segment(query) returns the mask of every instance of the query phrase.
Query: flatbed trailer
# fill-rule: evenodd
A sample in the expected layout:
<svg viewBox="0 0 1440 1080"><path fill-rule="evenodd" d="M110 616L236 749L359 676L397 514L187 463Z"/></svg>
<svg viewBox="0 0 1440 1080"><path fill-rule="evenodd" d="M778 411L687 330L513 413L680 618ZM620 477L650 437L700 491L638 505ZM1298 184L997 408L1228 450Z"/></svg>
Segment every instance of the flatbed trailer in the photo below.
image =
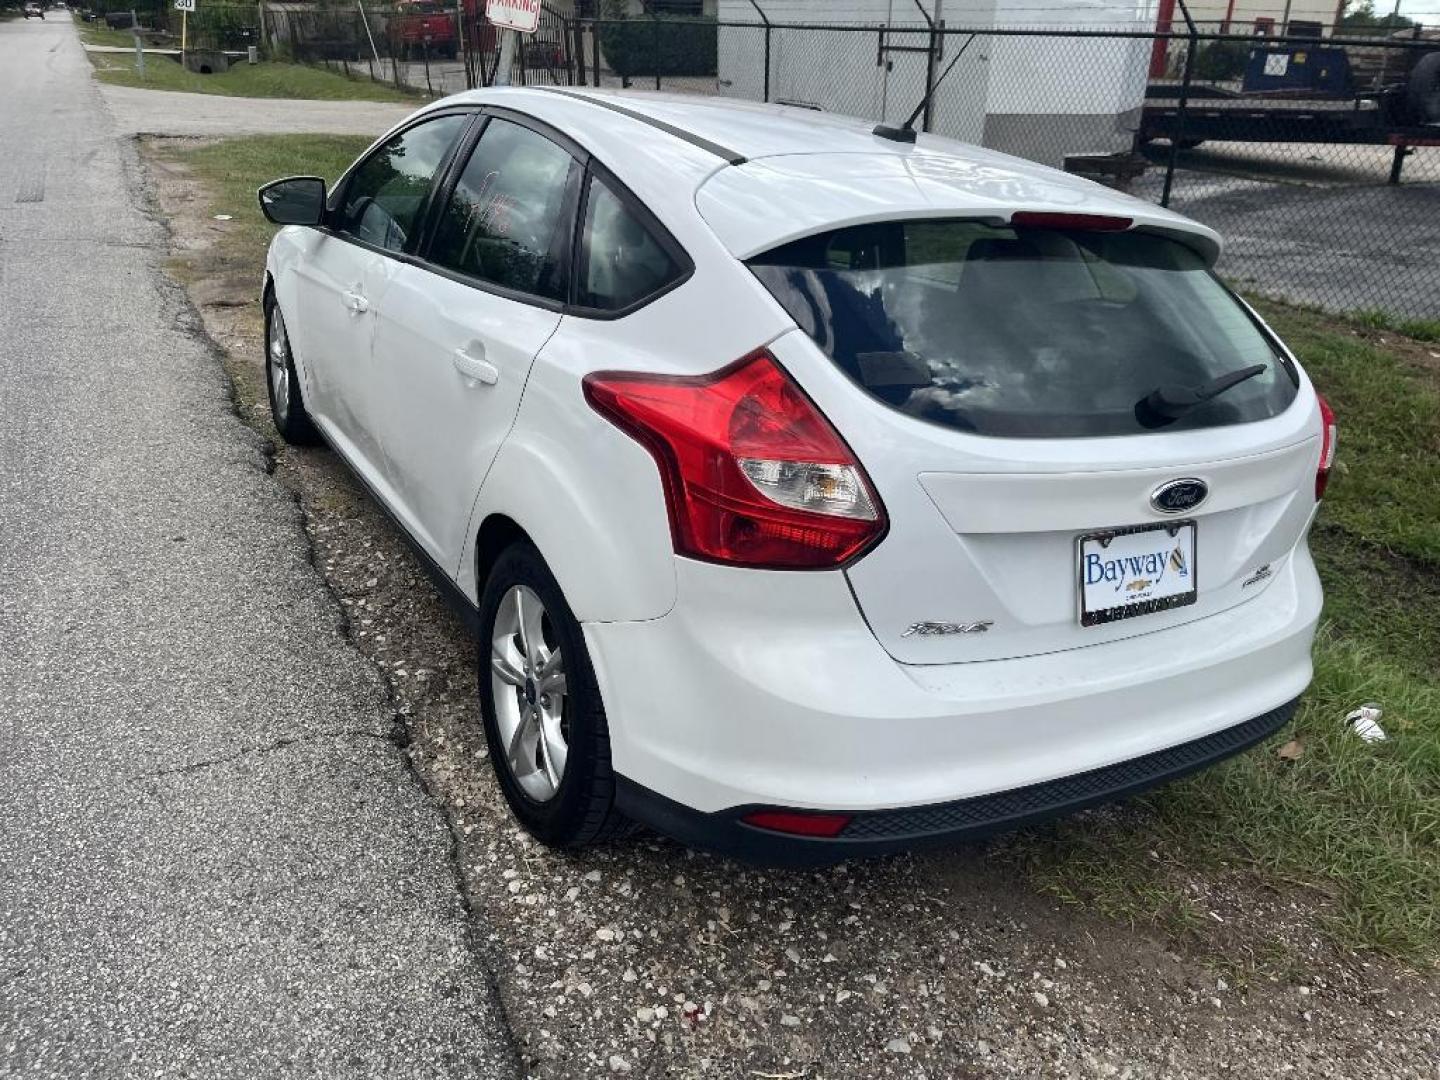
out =
<svg viewBox="0 0 1440 1080"><path fill-rule="evenodd" d="M1390 183L1399 184L1404 161L1419 146L1440 146L1440 54L1431 38L1351 43L1338 38L1276 41L1258 39L1250 46L1242 77L1232 77L1228 83L1156 79L1148 83L1137 135L1137 148L1160 138L1183 150L1207 141L1393 146Z"/></svg>
<svg viewBox="0 0 1440 1080"><path fill-rule="evenodd" d="M1370 98L1336 99L1287 97L1266 99L1204 86L1190 86L1183 111L1179 104L1180 88L1175 84L1163 83L1149 85L1136 139L1142 145L1160 138L1187 149L1208 141L1392 146L1393 151L1389 183L1400 183L1404 161L1416 147L1440 146L1440 124L1411 124L1403 122L1379 101Z"/></svg>

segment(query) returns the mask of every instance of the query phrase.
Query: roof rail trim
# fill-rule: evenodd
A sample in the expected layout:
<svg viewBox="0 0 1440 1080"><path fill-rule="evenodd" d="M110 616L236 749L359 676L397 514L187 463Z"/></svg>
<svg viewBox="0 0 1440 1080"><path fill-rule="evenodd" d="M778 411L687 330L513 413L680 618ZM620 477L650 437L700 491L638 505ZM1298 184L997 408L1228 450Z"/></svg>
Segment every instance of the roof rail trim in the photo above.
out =
<svg viewBox="0 0 1440 1080"><path fill-rule="evenodd" d="M599 97L579 93L558 87L535 87L542 90L600 106L658 129L725 160L731 166L744 165L748 160L744 155L666 122Z"/></svg>

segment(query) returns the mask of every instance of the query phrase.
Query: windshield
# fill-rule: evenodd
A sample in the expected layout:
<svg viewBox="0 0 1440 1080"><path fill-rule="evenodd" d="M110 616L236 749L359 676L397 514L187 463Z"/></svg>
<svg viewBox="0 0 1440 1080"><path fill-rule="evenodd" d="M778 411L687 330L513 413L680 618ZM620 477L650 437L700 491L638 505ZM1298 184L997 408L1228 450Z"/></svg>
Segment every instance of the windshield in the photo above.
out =
<svg viewBox="0 0 1440 1080"><path fill-rule="evenodd" d="M1190 248L1162 236L1140 233L1020 229L962 220L883 222L843 229L799 240L751 260L750 268L805 331L861 388L915 418L979 434L1018 437L1064 437L1132 434L1157 428L1140 403L1160 387L1197 388L1248 365L1265 365L1265 370L1162 425L1167 430L1203 428L1269 418L1284 410L1296 395L1296 375L1259 327Z"/></svg>

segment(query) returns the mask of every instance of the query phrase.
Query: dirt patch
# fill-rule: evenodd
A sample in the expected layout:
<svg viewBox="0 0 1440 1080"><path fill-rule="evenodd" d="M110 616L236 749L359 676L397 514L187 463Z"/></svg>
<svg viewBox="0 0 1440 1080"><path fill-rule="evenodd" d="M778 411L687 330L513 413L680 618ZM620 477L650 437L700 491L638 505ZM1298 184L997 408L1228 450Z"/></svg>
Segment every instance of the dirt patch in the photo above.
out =
<svg viewBox="0 0 1440 1080"><path fill-rule="evenodd" d="M477 715L473 643L385 516L330 452L277 447L275 477L300 499L319 567L348 613L351 638L388 678L408 729L410 757L449 819L469 903L498 979L508 1021L533 1075L554 1078L599 1075L755 1077L1115 1077L1435 1076L1440 1009L1432 981L1322 944L1314 930L1318 898L1301 884L1282 894L1225 869L1203 879L1173 873L1167 885L1201 916L1195 932L1168 939L1153 928L1124 926L1036 894L1018 875L1004 845L844 865L818 872L760 872L647 835L582 856L560 856L535 844L513 824L494 784ZM232 265L201 189L180 165L153 162L153 189L174 233L176 275L190 286L208 332L227 354L241 413L272 439L262 375L258 266Z"/></svg>
<svg viewBox="0 0 1440 1080"><path fill-rule="evenodd" d="M1398 357L1407 365L1420 372L1433 376L1440 376L1440 341L1424 341L1391 331L1337 323L1334 328L1338 332L1349 334L1355 338Z"/></svg>

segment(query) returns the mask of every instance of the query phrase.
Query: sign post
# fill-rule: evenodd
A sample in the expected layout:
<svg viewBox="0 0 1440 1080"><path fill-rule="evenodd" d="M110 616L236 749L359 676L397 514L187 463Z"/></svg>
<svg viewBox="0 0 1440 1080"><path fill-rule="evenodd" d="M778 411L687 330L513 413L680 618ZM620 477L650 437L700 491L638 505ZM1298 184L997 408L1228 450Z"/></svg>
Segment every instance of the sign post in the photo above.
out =
<svg viewBox="0 0 1440 1080"><path fill-rule="evenodd" d="M182 66L187 49L188 29L188 13L196 9L196 0L174 0L174 8L182 12L182 40L181 44Z"/></svg>
<svg viewBox="0 0 1440 1080"><path fill-rule="evenodd" d="M509 86L516 44L516 35L533 33L537 30L542 0L487 0L485 12L486 18L501 33L500 50L494 81L494 85Z"/></svg>

